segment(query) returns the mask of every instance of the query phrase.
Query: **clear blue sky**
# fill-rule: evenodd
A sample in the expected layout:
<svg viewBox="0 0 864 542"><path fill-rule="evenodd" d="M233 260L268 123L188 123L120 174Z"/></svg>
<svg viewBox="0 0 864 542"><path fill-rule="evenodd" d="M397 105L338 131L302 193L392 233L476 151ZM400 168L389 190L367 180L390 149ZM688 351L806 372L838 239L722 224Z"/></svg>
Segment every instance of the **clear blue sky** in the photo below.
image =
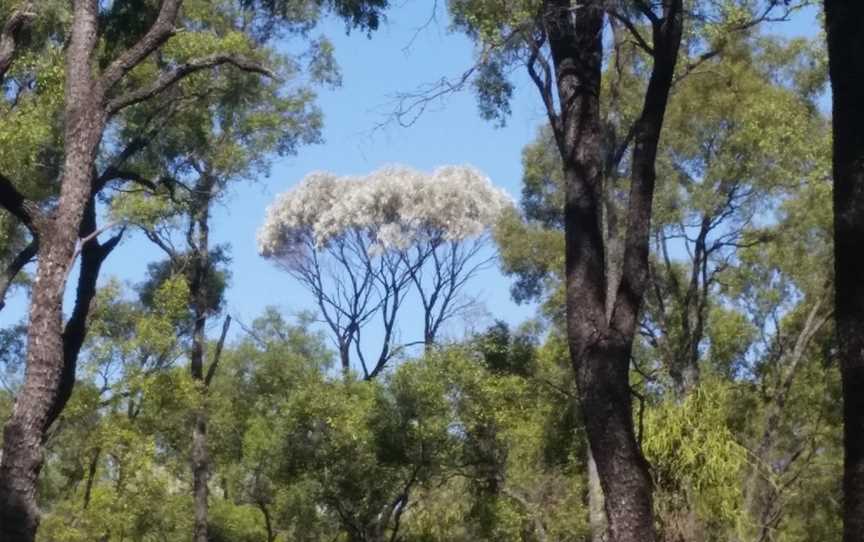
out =
<svg viewBox="0 0 864 542"><path fill-rule="evenodd" d="M248 323L268 305L275 305L287 313L312 308L312 299L289 277L256 254L255 233L263 218L264 210L275 195L291 188L310 170L324 169L340 174L364 174L386 164L400 163L427 170L446 164L472 164L486 173L495 183L517 198L520 192L521 148L532 139L546 117L531 85L520 73L516 75L517 88L512 105L513 114L503 129L481 120L471 90L453 95L427 112L412 126L405 128L393 125L377 132L372 130L392 108L392 95L447 77L456 77L472 64L473 45L462 35L448 32L443 0L438 2L437 20L417 33L431 15L434 2L427 0L398 0L380 29L369 38L360 31L346 36L343 23L329 20L317 31L331 37L343 75L343 85L338 89L320 91L318 102L325 115L324 144L302 148L297 156L276 160L269 178L236 185L230 197L215 211L212 232L215 242L231 244L233 280L228 295L228 312ZM516 324L534 315L534 307L514 305L509 296L509 281L493 268L468 287L482 299L490 316ZM147 263L161 258L161 254L138 235L125 240L107 262L101 280L114 276L133 283L142 280ZM788 35L813 35L819 30L815 10L810 9L796 16L792 22L773 26L772 30ZM25 317L25 298L19 290L0 314L0 326ZM405 342L418 339L416 311L410 311L402 330Z"/></svg>

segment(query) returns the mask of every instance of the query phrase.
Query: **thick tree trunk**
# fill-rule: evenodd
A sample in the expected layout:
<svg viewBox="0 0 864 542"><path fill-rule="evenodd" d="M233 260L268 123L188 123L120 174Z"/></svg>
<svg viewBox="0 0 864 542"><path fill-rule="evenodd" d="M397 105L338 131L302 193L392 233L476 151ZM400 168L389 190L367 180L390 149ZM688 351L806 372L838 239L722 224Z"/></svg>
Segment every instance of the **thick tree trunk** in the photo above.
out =
<svg viewBox="0 0 864 542"><path fill-rule="evenodd" d="M681 0L667 0L662 3L662 15L655 14L647 5L642 9L651 21L653 36L653 66L640 119L635 128L630 194L626 214L626 230L619 276L617 265L609 267L603 220L603 135L600 113L600 103L603 44L604 1L582 1L575 16L569 0L546 1L545 26L554 65L560 115L549 112L563 164L566 184L565 197L566 305L569 348L577 382L588 439L604 495L609 537L612 542L655 541L652 505L652 485L647 464L636 441L632 413L632 399L629 381L630 358L648 272L648 253L657 148L681 38L683 21ZM620 284L610 288L612 279ZM614 300L607 299L614 289Z"/></svg>
<svg viewBox="0 0 864 542"><path fill-rule="evenodd" d="M565 216L567 328L570 352L576 375L588 438L603 491L610 538L613 542L654 541L654 532L650 480L647 467L636 442L633 424L628 371L633 335L614 334L607 316L607 284L604 239L602 220L603 194L602 129L600 119L600 97L602 62L602 31L604 15L602 2L584 2L577 17L571 17L569 1L549 2L551 20L547 25L555 69L559 100L562 104L561 122L556 136L565 166L566 191Z"/></svg>
<svg viewBox="0 0 864 542"><path fill-rule="evenodd" d="M97 37L97 3L93 1L75 2L71 39L67 51L65 152L60 196L54 216L38 225L40 235L36 280L33 286L29 316L27 361L24 382L17 396L12 415L5 427L2 460L0 464L0 539L6 542L33 541L38 523L36 487L43 460L42 449L45 432L58 411L65 365L62 316L62 301L68 269L75 253L80 223L91 193L92 168L106 119L101 100L101 89L94 79L91 60Z"/></svg>
<svg viewBox="0 0 864 542"><path fill-rule="evenodd" d="M864 273L864 261L860 254L864 241L864 109L861 102L864 95L864 4L860 0L825 0L825 9L833 108L833 140L835 287L835 314L843 393L844 435L844 542L864 542L864 392Z"/></svg>

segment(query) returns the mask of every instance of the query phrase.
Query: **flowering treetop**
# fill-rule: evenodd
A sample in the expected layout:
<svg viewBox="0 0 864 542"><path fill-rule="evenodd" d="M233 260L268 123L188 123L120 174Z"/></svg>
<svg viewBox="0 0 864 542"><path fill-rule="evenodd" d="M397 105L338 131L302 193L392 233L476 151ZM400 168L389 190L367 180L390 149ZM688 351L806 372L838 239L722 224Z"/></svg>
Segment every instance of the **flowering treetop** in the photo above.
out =
<svg viewBox="0 0 864 542"><path fill-rule="evenodd" d="M434 239L457 241L478 236L488 229L512 203L512 199L475 168L464 166L444 166L429 174L402 166L389 166L362 177L341 177L325 172L313 172L307 175L297 187L280 195L267 211L265 221L258 233L258 248L261 255L281 257L304 254L311 243L319 247L327 246L329 242L350 232L359 232L371 238L370 250L380 253L391 249L402 250L416 243Z"/></svg>

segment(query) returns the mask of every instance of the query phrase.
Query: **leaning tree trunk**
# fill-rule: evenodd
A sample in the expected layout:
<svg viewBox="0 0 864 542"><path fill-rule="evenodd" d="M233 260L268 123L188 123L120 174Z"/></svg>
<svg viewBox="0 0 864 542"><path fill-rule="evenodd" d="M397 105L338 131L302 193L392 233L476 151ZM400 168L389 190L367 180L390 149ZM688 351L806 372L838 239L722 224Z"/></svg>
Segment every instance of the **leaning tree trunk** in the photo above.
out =
<svg viewBox="0 0 864 542"><path fill-rule="evenodd" d="M97 2L76 2L71 37L67 50L65 130L65 149L60 197L53 217L42 217L36 225L39 234L38 265L31 296L28 332L28 347L24 382L17 396L11 417L5 426L2 459L0 463L0 540L6 542L33 541L38 524L36 485L43 461L42 447L45 432L58 411L64 370L64 353L62 303L68 268L72 265L78 239L79 226L91 193L92 168L107 116L101 104L101 89L93 76L92 55L97 39Z"/></svg>
<svg viewBox="0 0 864 542"><path fill-rule="evenodd" d="M835 314L843 393L844 439L844 542L864 542L864 392L864 273L864 261L860 254L864 241L864 109L861 102L864 95L864 4L860 0L825 0L825 10L833 107L833 179L835 274Z"/></svg>

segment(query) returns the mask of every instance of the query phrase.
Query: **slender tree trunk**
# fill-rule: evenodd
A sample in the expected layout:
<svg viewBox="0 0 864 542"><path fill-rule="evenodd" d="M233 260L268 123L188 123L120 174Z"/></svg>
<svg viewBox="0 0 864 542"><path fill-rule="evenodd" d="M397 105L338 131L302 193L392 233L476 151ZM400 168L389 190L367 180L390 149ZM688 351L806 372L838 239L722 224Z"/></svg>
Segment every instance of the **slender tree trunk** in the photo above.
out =
<svg viewBox="0 0 864 542"><path fill-rule="evenodd" d="M91 499L92 488L95 481L101 450L100 448L96 448L89 464L83 500L83 507L86 511L88 507Z"/></svg>
<svg viewBox="0 0 864 542"><path fill-rule="evenodd" d="M101 89L93 77L92 56L97 37L97 2L80 0L75 2L71 37L67 51L65 134L64 160L60 196L54 216L38 225L40 237L36 277L31 296L28 333L28 348L24 383L17 396L12 415L4 429L3 453L0 465L0 540L7 542L28 542L34 539L38 523L36 487L43 460L42 446L45 432L58 411L65 364L62 315L62 301L68 270L75 252L81 220L91 192L92 168L106 120L101 97Z"/></svg>
<svg viewBox="0 0 864 542"><path fill-rule="evenodd" d="M194 238L191 231L188 241L192 254L192 276L190 282L190 295L194 312L194 322L190 360L191 377L200 385L202 394L205 393L206 384L204 370L206 346L206 325L209 308L208 276L210 272L209 243L209 210L214 181L210 175L203 173L195 188L193 210L190 218L193 222ZM191 462L193 478L194 520L193 542L208 542L208 484L210 473L210 461L207 440L207 417L206 406L202 404L195 410L192 434Z"/></svg>
<svg viewBox="0 0 864 542"><path fill-rule="evenodd" d="M864 261L860 253L864 243L864 108L861 103L864 94L864 3L858 0L825 0L825 9L833 109L834 244L835 256L835 314L843 393L844 435L844 542L864 542L864 281Z"/></svg>
<svg viewBox="0 0 864 542"><path fill-rule="evenodd" d="M265 523L267 542L273 542L275 539L275 534L273 530L271 515L267 506L263 501L259 501L257 504L262 513Z"/></svg>
<svg viewBox="0 0 864 542"><path fill-rule="evenodd" d="M350 340L341 340L339 346L339 350L340 362L342 369L343 377L347 379L350 373L350 347L351 345Z"/></svg>

